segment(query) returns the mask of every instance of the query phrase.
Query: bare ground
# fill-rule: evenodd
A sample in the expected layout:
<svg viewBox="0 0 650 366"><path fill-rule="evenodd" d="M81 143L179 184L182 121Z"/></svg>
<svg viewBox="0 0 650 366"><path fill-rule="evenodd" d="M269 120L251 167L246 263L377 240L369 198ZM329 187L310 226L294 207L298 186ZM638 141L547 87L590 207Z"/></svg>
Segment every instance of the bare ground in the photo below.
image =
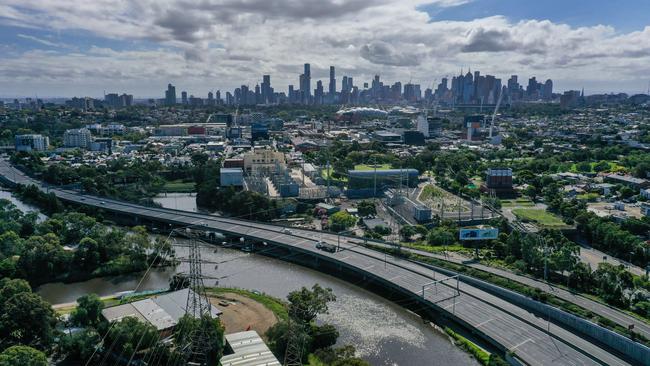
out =
<svg viewBox="0 0 650 366"><path fill-rule="evenodd" d="M248 330L255 330L259 334L263 336L270 327L275 324L278 320L273 312L260 303L247 297L234 293L224 293L217 296L210 296L210 302L223 312L220 319L225 328L226 333L230 333ZM230 304L227 306L221 305L220 302L225 302Z"/></svg>

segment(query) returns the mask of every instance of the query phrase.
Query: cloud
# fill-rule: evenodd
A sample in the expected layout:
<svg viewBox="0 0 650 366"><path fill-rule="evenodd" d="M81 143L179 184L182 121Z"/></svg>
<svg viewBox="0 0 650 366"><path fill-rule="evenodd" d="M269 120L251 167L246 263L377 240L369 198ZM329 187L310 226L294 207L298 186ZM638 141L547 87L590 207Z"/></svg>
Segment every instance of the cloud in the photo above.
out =
<svg viewBox="0 0 650 366"><path fill-rule="evenodd" d="M30 40L43 45L51 47L64 48L73 48L72 46L67 44L56 42L48 41L48 40L25 34L20 33L16 35L16 36L20 38Z"/></svg>
<svg viewBox="0 0 650 366"><path fill-rule="evenodd" d="M360 50L361 57L375 64L395 66L416 66L420 64L421 55L410 52L401 52L396 50L393 46L388 43L380 41L374 41L370 43L363 45Z"/></svg>
<svg viewBox="0 0 650 366"><path fill-rule="evenodd" d="M500 30L489 30L482 28L476 28L471 31L468 38L468 43L462 47L462 52L491 52L514 51L522 45L514 40L508 31Z"/></svg>
<svg viewBox="0 0 650 366"><path fill-rule="evenodd" d="M143 0L137 2L106 0L2 0L0 7L0 22L20 37L22 47L6 44L0 53L0 86L28 91L48 89L73 95L77 89L100 90L111 85L121 88L131 87L136 94L159 95L161 88L171 81L183 89L196 88L195 95L202 95L201 90L231 89L242 84L256 85L263 74L271 74L274 89L285 92L288 84L297 85L303 62L311 62L313 78L326 78L329 65L336 65L339 84L343 75L353 76L357 84L369 80L377 72L385 82L412 80L429 86L433 78L456 74L462 65L504 78L518 73L522 79L535 75L540 79L553 78L560 91L564 86L561 81L594 78L632 84L637 83L632 75L645 73L650 63L650 27L638 32L622 33L608 26L574 27L545 20L530 20L514 22L497 14L467 21L435 21L422 7L433 3L438 8L461 5L465 0ZM55 38L30 36L26 28L57 34ZM80 44L79 35L92 38L92 44ZM49 52L38 52L43 45L57 48ZM121 87L114 75L118 75L125 83Z"/></svg>

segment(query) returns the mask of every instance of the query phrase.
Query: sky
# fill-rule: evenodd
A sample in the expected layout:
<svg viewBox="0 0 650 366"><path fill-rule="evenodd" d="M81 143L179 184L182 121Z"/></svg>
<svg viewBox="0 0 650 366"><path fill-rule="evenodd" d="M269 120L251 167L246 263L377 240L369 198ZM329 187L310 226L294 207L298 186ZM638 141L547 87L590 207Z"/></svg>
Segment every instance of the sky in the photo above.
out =
<svg viewBox="0 0 650 366"><path fill-rule="evenodd" d="M313 89L320 78L327 90L329 66L336 66L338 90L344 75L352 76L359 87L378 73L387 84L397 81L419 83L424 89L468 69L506 79L515 73L524 84L531 75L542 81L553 78L555 91L584 88L587 94L610 92L642 93L648 91L650 79L650 0L231 0L0 0L0 97L26 96L51 97L89 96L101 97L104 92L125 92L140 97L162 98L168 82L197 97L206 97L209 91L229 91L243 84L252 87L261 82L262 74L270 74L274 90L286 92L288 83L297 86L303 63L311 63Z"/></svg>

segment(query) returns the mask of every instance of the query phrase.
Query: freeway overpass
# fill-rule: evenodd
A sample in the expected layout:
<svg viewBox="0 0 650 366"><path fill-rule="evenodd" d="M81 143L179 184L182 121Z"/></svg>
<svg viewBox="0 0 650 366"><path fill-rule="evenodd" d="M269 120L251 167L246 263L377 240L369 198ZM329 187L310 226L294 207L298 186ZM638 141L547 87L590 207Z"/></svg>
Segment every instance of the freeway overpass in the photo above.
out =
<svg viewBox="0 0 650 366"><path fill-rule="evenodd" d="M462 282L437 282L447 277L442 273L417 263L383 254L359 245L359 239L305 230L292 229L290 233L284 231L283 227L264 223L151 207L86 195L74 191L49 188L58 198L70 204L88 206L120 217L134 219L141 223L153 222L167 226L200 225L204 230L218 232L234 237L242 237L282 249L284 254L281 258L285 259L292 258L296 261L344 278L355 276L368 280L362 284L374 283L373 288L381 287L388 292L396 293L414 302L432 314L450 319L466 327L486 341L505 352L509 358L527 365L610 365L650 364L650 358L635 358L612 351L593 339L587 339L547 320L544 316L529 311L479 288ZM8 162L0 160L0 175L6 183L33 184L45 189L37 182L10 166ZM315 244L320 240L335 245L340 245L341 250L335 253L318 250Z"/></svg>

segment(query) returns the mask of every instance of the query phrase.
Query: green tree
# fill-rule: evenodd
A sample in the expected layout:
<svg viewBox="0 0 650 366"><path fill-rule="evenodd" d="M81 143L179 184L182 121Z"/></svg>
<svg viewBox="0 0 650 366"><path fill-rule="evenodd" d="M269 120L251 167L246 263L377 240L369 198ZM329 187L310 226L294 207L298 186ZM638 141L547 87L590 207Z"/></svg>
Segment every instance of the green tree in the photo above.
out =
<svg viewBox="0 0 650 366"><path fill-rule="evenodd" d="M77 306L71 314L70 318L74 325L88 326L90 325L95 326L101 321L101 312L104 306L104 304L96 294L87 294L89 295L84 295L77 299Z"/></svg>
<svg viewBox="0 0 650 366"><path fill-rule="evenodd" d="M28 346L16 345L18 346L12 346L4 350L0 355L0 366L47 366L48 362L44 353Z"/></svg>
<svg viewBox="0 0 650 366"><path fill-rule="evenodd" d="M200 319L195 318L190 315L184 315L179 321L176 327L179 331L175 335L175 342L179 345L186 345L190 342L192 335L198 332L202 333L207 337L210 347L206 354L209 365L216 365L223 355L224 341L224 328L219 319L205 316Z"/></svg>
<svg viewBox="0 0 650 366"><path fill-rule="evenodd" d="M85 329L71 334L62 336L59 342L59 346L67 361L74 361L70 364L75 364L75 360L80 364L85 364L93 354L97 345L100 343L101 338L98 332L90 327Z"/></svg>
<svg viewBox="0 0 650 366"><path fill-rule="evenodd" d="M347 229L353 226L357 223L357 218L345 211L340 211L333 214L330 218L330 226L333 231L342 231Z"/></svg>
<svg viewBox="0 0 650 366"><path fill-rule="evenodd" d="M6 301L2 307L3 312L0 315L0 334L6 335L5 341L9 344L21 344L30 346L41 349L46 349L52 343L56 321L55 315L49 303L43 300L39 295L29 292L22 292L13 296Z"/></svg>
<svg viewBox="0 0 650 366"><path fill-rule="evenodd" d="M314 284L310 290L303 286L300 290L292 291L287 297L289 304L289 313L306 324L307 324L314 320L318 314L327 313L328 309L327 303L331 301L335 301L336 297L330 288L323 288L318 284Z"/></svg>
<svg viewBox="0 0 650 366"><path fill-rule="evenodd" d="M376 215L376 207L373 201L365 200L363 200L357 204L357 207L359 215L363 217Z"/></svg>

